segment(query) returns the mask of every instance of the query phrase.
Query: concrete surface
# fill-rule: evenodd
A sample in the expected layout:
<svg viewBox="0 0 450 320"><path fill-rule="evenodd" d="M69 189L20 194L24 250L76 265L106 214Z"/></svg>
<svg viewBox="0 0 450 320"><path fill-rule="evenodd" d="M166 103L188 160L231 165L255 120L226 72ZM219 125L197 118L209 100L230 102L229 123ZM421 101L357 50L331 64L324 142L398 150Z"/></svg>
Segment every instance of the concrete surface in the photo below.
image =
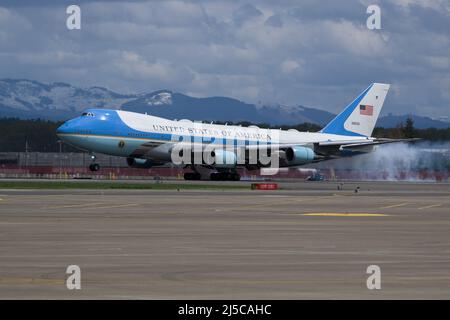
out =
<svg viewBox="0 0 450 320"><path fill-rule="evenodd" d="M76 299L84 298L207 299L348 299L450 298L450 184L370 183L346 183L340 191L337 183L281 183L285 190L273 191L230 190L224 191L80 190L0 190L0 299L51 298ZM366 286L366 268L373 263L381 267L381 290L368 290ZM68 290L65 285L67 265L81 266L81 290Z"/></svg>

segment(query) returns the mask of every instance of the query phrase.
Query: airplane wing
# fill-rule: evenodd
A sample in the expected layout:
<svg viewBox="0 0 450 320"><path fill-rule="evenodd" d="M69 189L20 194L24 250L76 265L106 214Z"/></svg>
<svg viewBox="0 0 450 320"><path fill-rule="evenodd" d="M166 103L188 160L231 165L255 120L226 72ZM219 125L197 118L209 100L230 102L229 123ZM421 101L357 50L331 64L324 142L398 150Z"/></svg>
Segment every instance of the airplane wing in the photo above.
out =
<svg viewBox="0 0 450 320"><path fill-rule="evenodd" d="M308 146L312 148L313 145L320 148L332 147L336 148L351 148L367 146L371 146L390 143L407 142L413 142L421 140L420 138L398 139L376 138L368 138L365 140L360 139L358 140L339 140L327 141L312 143L302 143L268 144L258 144L245 146L247 150L258 149L258 150L265 149L270 149L270 148L283 150L284 149L297 146Z"/></svg>
<svg viewBox="0 0 450 320"><path fill-rule="evenodd" d="M239 151L236 149L231 149L230 152L237 152L243 155L245 154L245 158L249 159L250 155L249 151L264 151L266 156L275 151L280 159L282 164L289 165L286 159L289 159L289 149L301 148L310 150L314 155L314 159L308 159L308 162L317 162L344 157L352 156L372 151L374 146L383 144L403 142L413 142L421 139L396 139L374 138L365 139L326 141L311 143L254 144L238 146ZM164 148L165 152L169 153L173 150L184 152L188 151L193 157L195 153L203 153L206 147L210 147L210 151L223 150L224 145L204 144L197 148L193 148L191 143L175 142L170 142L158 146L152 143L145 143L138 149L134 153L131 157L142 158L151 158L148 153L156 147ZM171 160L167 159L168 163Z"/></svg>
<svg viewBox="0 0 450 320"><path fill-rule="evenodd" d="M376 138L372 139L369 139L365 141L360 140L358 141L343 141L321 142L316 144L314 149L317 155L319 155L316 160L320 161L338 158L358 155L371 152L378 145L394 143L407 142L412 142L420 140L415 138L413 139L395 139Z"/></svg>
<svg viewBox="0 0 450 320"><path fill-rule="evenodd" d="M359 151L363 152L372 150L374 146L384 144L396 143L405 142L414 142L420 140L419 138L399 139L376 138L372 139L363 140L355 141L334 141L320 142L315 145L315 150L320 154L334 154L337 152L346 151Z"/></svg>
<svg viewBox="0 0 450 320"><path fill-rule="evenodd" d="M349 148L354 147L371 145L375 145L391 143L406 142L414 142L422 139L418 138L400 139L375 138L375 139L359 140L352 141L347 140L341 141L332 141L320 142L319 141L318 146L322 147L323 146L336 146Z"/></svg>
<svg viewBox="0 0 450 320"><path fill-rule="evenodd" d="M142 144L129 156L138 158L145 157L146 154L151 150L161 145L161 143L150 142L146 142Z"/></svg>
<svg viewBox="0 0 450 320"><path fill-rule="evenodd" d="M383 144L406 142L414 142L420 140L419 138L403 139L372 138L371 138L364 139L352 140L346 140L326 141L306 144L304 143L300 143L261 145L251 145L246 147L247 150L258 149L256 150L275 149L279 154L281 159L286 158L286 152L289 149L299 147L304 147L309 148L314 151L315 155L314 160L309 162L317 162L344 157L354 156L360 154L371 152L375 146Z"/></svg>

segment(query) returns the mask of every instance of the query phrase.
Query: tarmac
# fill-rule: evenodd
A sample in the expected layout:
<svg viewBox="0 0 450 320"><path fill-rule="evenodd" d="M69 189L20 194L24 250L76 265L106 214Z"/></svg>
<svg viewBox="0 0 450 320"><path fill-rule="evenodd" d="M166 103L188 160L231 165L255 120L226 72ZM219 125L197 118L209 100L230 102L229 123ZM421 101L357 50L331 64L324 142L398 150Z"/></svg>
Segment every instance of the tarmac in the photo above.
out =
<svg viewBox="0 0 450 320"><path fill-rule="evenodd" d="M340 184L335 182L281 182L282 190L271 191L257 190L164 190L26 190L0 189L0 299L310 299L450 299L450 183L357 182ZM81 270L81 290L69 290L66 286L68 265L78 265ZM378 265L381 272L381 289L368 290L367 285L369 265ZM249 181L238 184L251 186Z"/></svg>

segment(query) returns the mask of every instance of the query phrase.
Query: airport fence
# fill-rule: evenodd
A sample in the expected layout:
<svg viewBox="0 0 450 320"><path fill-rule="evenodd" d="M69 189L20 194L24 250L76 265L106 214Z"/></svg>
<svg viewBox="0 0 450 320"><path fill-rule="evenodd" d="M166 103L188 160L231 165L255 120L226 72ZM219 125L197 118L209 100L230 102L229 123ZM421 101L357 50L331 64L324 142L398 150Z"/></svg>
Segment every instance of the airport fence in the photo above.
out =
<svg viewBox="0 0 450 320"><path fill-rule="evenodd" d="M106 179L110 180L121 179L183 179L183 175L186 170L178 167L172 166L145 169L128 167L125 158L98 154L96 162L100 164L100 171L92 172L87 168L91 162L90 155L85 153L53 153L31 152L2 152L0 156L0 178L33 178L56 179ZM333 181L350 180L369 180L432 181L445 182L449 181L449 171L421 170L397 171L394 176L390 171L378 171L367 169L334 169L331 162L328 168L322 167L318 169L313 167L309 168L282 168L274 175L268 174L267 170L248 171L244 169L238 169L243 179L258 181L264 180L268 181L276 179L294 179L318 181L325 180Z"/></svg>

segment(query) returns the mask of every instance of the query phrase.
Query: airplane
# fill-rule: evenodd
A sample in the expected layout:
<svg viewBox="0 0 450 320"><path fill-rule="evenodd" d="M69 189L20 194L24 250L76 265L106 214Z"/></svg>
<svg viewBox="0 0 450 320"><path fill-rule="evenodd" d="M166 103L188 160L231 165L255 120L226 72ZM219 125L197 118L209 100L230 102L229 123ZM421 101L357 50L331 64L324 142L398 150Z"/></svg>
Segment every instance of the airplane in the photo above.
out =
<svg viewBox="0 0 450 320"><path fill-rule="evenodd" d="M243 167L252 170L270 167L295 167L310 163L351 156L371 152L376 145L401 141L408 141L408 139L379 139L371 136L387 95L390 84L372 83L340 113L319 132L300 132L294 129L286 130L264 129L253 126L246 127L200 123L187 120L171 120L146 114L110 109L88 109L79 117L66 121L57 130L58 137L66 143L91 153L93 161L88 168L92 171L97 171L101 167L95 161L95 153L126 157L129 167L148 168L172 163L192 170L184 174L184 179L189 180L209 179L214 180L241 180L237 169ZM207 148L209 157L204 156Z"/></svg>

